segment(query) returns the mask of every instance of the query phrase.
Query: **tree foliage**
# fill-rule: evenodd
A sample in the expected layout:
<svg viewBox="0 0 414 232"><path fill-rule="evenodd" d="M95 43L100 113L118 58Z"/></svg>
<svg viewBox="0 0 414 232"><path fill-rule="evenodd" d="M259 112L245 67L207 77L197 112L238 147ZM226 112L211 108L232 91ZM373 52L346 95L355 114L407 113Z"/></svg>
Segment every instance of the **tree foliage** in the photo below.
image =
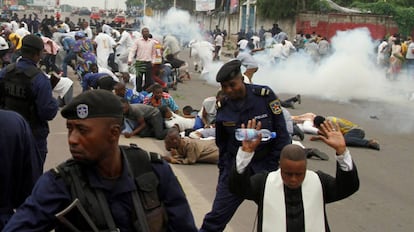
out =
<svg viewBox="0 0 414 232"><path fill-rule="evenodd" d="M392 16L394 20L398 25L401 35L409 35L414 28L414 7L408 7L401 4L409 4L410 0L402 1L393 1L395 2L399 2L400 4L389 2L362 3L354 3L353 5L359 8L364 9L369 12L373 14L384 15Z"/></svg>
<svg viewBox="0 0 414 232"><path fill-rule="evenodd" d="M395 21L398 25L401 33L404 35L409 35L414 28L414 4L414 0L357 0L359 1L351 0L334 0L334 2L344 7L349 7L361 9L367 13L382 15L392 16ZM257 0L257 7L259 12L263 17L276 20L295 17L299 13L303 11L311 11L323 13L333 11L325 0Z"/></svg>
<svg viewBox="0 0 414 232"><path fill-rule="evenodd" d="M174 6L174 0L146 0L146 7L148 7L152 8L156 10L166 10ZM176 6L177 8L186 10L192 12L190 11L194 10L195 4L193 0L176 0ZM143 6L144 0L126 0L125 3L128 8L132 6Z"/></svg>
<svg viewBox="0 0 414 232"><path fill-rule="evenodd" d="M297 12L299 2L302 2L298 0L260 0L258 1L257 2L257 6L259 11L263 17L268 18L276 19L283 18L289 18L295 16Z"/></svg>
<svg viewBox="0 0 414 232"><path fill-rule="evenodd" d="M143 2L142 0L126 0L125 3L128 9L129 8L133 6L140 6L144 3Z"/></svg>

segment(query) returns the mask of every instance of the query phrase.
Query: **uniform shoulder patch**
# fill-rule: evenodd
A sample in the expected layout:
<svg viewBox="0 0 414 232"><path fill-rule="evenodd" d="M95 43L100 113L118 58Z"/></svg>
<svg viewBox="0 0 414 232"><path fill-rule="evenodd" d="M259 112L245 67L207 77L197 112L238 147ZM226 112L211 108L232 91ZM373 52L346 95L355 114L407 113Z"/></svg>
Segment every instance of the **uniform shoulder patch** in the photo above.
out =
<svg viewBox="0 0 414 232"><path fill-rule="evenodd" d="M268 96L270 92L270 89L266 87L260 86L256 86L258 87L253 87L252 90L255 95L262 96Z"/></svg>
<svg viewBox="0 0 414 232"><path fill-rule="evenodd" d="M278 99L271 101L269 104L270 109L272 110L273 114L280 114L282 111L281 104L279 99Z"/></svg>

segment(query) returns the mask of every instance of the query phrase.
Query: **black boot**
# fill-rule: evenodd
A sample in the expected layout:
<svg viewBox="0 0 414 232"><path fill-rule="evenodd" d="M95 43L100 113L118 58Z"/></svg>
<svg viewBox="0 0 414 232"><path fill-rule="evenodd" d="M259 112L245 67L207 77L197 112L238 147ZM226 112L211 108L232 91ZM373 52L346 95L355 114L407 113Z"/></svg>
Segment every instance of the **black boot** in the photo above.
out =
<svg viewBox="0 0 414 232"><path fill-rule="evenodd" d="M320 159L321 160L327 160L325 161L329 160L329 156L325 153L315 148L306 148L305 151L308 159L309 159L315 156L316 157Z"/></svg>
<svg viewBox="0 0 414 232"><path fill-rule="evenodd" d="M299 103L297 104L301 104L301 95L299 94L297 96L296 94L296 99L295 100L297 101L294 101Z"/></svg>
<svg viewBox="0 0 414 232"><path fill-rule="evenodd" d="M300 139L302 142L304 139L304 133L295 123L293 126L293 135L297 135Z"/></svg>

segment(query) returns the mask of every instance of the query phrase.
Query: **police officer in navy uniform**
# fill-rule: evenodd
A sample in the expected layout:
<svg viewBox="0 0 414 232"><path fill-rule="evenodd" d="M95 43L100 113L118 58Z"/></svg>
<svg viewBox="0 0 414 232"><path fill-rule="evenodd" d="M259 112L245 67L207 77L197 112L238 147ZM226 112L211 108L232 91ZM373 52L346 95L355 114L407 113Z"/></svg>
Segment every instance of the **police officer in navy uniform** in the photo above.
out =
<svg viewBox="0 0 414 232"><path fill-rule="evenodd" d="M50 80L37 66L43 55L44 45L42 39L34 35L27 35L22 40L22 57L18 60L16 64L11 64L0 71L0 80L3 79L6 83L8 91L0 90L1 91L7 92L2 108L15 111L24 116L29 123L36 140L37 145L42 156L43 164L47 153L47 138L49 131L48 121L52 120L56 116L58 109L58 105L57 101L52 95L52 88ZM22 72L26 75L33 75L32 80L28 76L27 80L17 84L5 80L16 80L16 72ZM30 86L30 91L19 91L26 85ZM24 112L30 108L30 112Z"/></svg>
<svg viewBox="0 0 414 232"><path fill-rule="evenodd" d="M0 180L0 187L1 191L0 198L0 232L6 223L12 215L15 209L23 203L27 196L29 196L33 187L37 180L43 172L43 168L39 153L30 128L24 118L17 113L13 111L0 110L0 161Z"/></svg>
<svg viewBox="0 0 414 232"><path fill-rule="evenodd" d="M237 60L232 60L223 65L217 74L216 81L221 84L221 88L225 96L222 100L217 103L218 107L216 119L216 143L219 149L219 176L216 194L211 211L205 217L200 231L208 231L213 232L223 231L240 204L242 203L243 199L230 193L228 186L228 179L232 166L235 162L237 151L241 143L235 139L235 130L243 124L247 125L248 120L255 119L261 122L262 127L277 133L277 137L268 141L263 141L257 148L251 164L252 173L256 173L264 171L272 171L277 170L280 152L284 146L291 143L290 137L287 131L279 99L269 87L243 83L243 76L240 70L241 62Z"/></svg>
<svg viewBox="0 0 414 232"><path fill-rule="evenodd" d="M160 225L165 225L164 230L146 230L144 225L147 221L149 228L160 226L151 224L150 217L156 217L160 215L143 215L137 209L145 205L140 196L138 202L140 206L136 206L136 195L138 183L143 181L146 190L155 182L147 178L139 179L131 175L131 170L135 169L127 159L126 151L120 148L118 144L123 117L122 106L118 97L106 90L90 90L80 94L61 111L62 116L67 119L68 141L72 159L47 172L40 177L34 188L32 193L18 209L3 231L49 231L55 228L56 231L63 231L67 230L55 215L69 206L74 200L72 194L78 194L77 198L82 202L82 198L89 198L91 205L81 203L90 217L96 219L96 215L104 215L103 222L109 224L111 219L116 228L106 228L98 227L98 231L181 231L186 232L197 231L189 204L181 187L170 166L159 157L149 163L151 171L156 174L157 195L164 209L165 215L168 220L158 221ZM86 219L75 210L75 215L68 213L66 219L81 231L87 231L80 220L71 220L71 218ZM63 172L69 169L75 173L68 184L63 177ZM95 195L101 204L97 209L90 197ZM78 183L81 179L80 189L76 190L72 187L73 183ZM138 230L137 225L145 229ZM82 195L83 191L87 192Z"/></svg>

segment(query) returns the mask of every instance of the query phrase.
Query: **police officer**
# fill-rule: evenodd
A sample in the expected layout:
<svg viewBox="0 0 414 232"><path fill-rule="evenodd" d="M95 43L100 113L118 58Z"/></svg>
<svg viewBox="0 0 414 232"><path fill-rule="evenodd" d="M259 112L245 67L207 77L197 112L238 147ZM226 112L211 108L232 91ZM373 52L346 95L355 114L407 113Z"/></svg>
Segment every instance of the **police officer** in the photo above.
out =
<svg viewBox="0 0 414 232"><path fill-rule="evenodd" d="M242 144L235 139L235 129L239 128L243 124L247 125L248 120L255 119L261 122L262 127L277 133L277 138L261 143L255 151L255 155L249 167L252 169L252 173L256 173L264 171L272 171L278 169L278 164L280 152L284 146L291 143L290 137L287 131L279 99L269 87L244 83L240 69L241 63L239 60L232 60L223 65L217 74L216 81L220 83L225 97L217 103L218 107L216 119L216 143L219 149L219 176L216 194L211 211L205 217L200 231L209 231L213 232L223 231L240 204L242 203L243 199L230 193L228 186L228 179L231 169L235 162L235 158L238 148Z"/></svg>
<svg viewBox="0 0 414 232"><path fill-rule="evenodd" d="M5 92L3 108L15 111L23 115L30 125L34 135L44 163L47 152L47 138L49 131L48 121L52 120L56 116L58 109L58 104L56 100L52 95L52 87L49 79L37 66L43 55L43 51L44 45L42 39L34 35L28 35L23 38L21 50L22 54L21 59L18 60L16 64L11 64L0 71L0 81L4 82L6 91ZM20 79L15 78L17 75L25 75ZM25 90L30 89L30 91Z"/></svg>
<svg viewBox="0 0 414 232"><path fill-rule="evenodd" d="M31 131L29 126L22 116L12 111L0 110L0 161L0 168L1 172L0 179L0 188L2 192L0 195L0 231L4 226L11 216L16 208L23 203L27 196L29 196L35 183L42 173L43 168L39 153Z"/></svg>
<svg viewBox="0 0 414 232"><path fill-rule="evenodd" d="M123 115L121 102L118 97L106 90L92 90L81 93L61 111L62 116L67 119L68 139L72 159L41 176L35 186L32 193L25 202L16 212L3 231L49 231L54 228L58 231L63 231L64 225L57 219L63 216L73 225L81 231L93 230L85 227L85 215L75 211L55 217L57 213L65 209L77 198L99 231L197 231L188 202L178 181L170 166L159 157L149 163L151 172L139 177L132 176L133 171L137 171L125 149L121 149L118 145ZM146 200L138 196L155 188L159 202ZM142 209L156 209L160 206L164 208L150 215L142 213ZM133 155L141 157L149 157L145 151L137 149L141 152ZM163 226L163 228L155 230L145 228L153 228ZM71 174L68 182L67 173ZM83 198L89 200L84 204ZM155 218L162 220L151 221ZM98 206L93 202L99 202Z"/></svg>

